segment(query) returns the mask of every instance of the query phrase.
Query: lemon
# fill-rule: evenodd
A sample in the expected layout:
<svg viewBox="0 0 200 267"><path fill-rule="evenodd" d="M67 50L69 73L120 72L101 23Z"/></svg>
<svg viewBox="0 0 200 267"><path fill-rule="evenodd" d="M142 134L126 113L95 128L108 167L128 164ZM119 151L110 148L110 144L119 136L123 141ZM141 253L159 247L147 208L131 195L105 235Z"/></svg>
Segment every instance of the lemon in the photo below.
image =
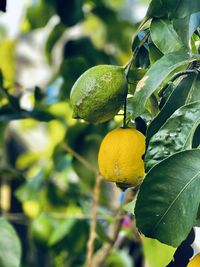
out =
<svg viewBox="0 0 200 267"><path fill-rule="evenodd" d="M100 65L91 68L82 74L79 78L75 83L71 90L70 99L73 110L73 118L80 118L86 121L94 123L101 123L111 119L117 114L123 104L125 98L128 90L126 77L124 69L122 67L110 65Z"/></svg>
<svg viewBox="0 0 200 267"><path fill-rule="evenodd" d="M199 253L194 257L192 258L187 266L188 267L199 267L200 265L200 253Z"/></svg>
<svg viewBox="0 0 200 267"><path fill-rule="evenodd" d="M106 135L101 144L98 156L98 160L99 168L101 174L107 181L126 184L133 186L136 186L140 184L145 174L144 163L142 157L145 151L145 139L144 135L135 129L125 128L120 128L111 131Z"/></svg>

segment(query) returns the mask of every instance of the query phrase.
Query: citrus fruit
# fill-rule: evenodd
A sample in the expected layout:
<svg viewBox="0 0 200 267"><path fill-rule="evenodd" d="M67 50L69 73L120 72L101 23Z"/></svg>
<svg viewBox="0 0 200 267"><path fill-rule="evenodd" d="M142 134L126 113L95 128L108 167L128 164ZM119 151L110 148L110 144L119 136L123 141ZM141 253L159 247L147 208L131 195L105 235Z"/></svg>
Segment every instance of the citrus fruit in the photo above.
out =
<svg viewBox="0 0 200 267"><path fill-rule="evenodd" d="M136 186L141 183L145 173L144 167L144 163L142 157L145 152L145 139L144 135L135 129L125 128L120 128L111 131L106 135L101 144L98 156L98 162L101 175L107 180L113 182L126 184Z"/></svg>
<svg viewBox="0 0 200 267"><path fill-rule="evenodd" d="M196 256L191 259L187 266L188 267L199 267L200 265L200 254L199 252Z"/></svg>
<svg viewBox="0 0 200 267"><path fill-rule="evenodd" d="M70 96L70 100L72 105L73 111L73 118L80 118L86 121L94 123L101 123L106 121L114 117L118 112L123 104L125 98L127 93L127 82L125 72L123 68L118 66L106 65L100 65L91 68L82 74L76 82L72 88Z"/></svg>

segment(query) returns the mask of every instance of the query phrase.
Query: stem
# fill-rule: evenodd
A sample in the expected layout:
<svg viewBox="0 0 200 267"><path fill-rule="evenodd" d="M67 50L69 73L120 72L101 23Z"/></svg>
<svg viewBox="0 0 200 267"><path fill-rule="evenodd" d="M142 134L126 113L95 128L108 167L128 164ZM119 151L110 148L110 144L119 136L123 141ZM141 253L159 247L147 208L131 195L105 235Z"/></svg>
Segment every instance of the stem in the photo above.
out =
<svg viewBox="0 0 200 267"><path fill-rule="evenodd" d="M127 111L127 99L125 96L124 105L124 113L123 124L123 128L126 128L127 126L126 121L126 117L127 113L126 115Z"/></svg>
<svg viewBox="0 0 200 267"><path fill-rule="evenodd" d="M69 153L81 163L87 168L92 171L96 174L97 173L97 169L92 165L83 157L71 148L68 144L64 143L62 146L63 149Z"/></svg>
<svg viewBox="0 0 200 267"><path fill-rule="evenodd" d="M199 73L199 69L198 71L195 67L195 69L190 69L183 71L179 72L172 76L173 77L169 80L171 81L168 81L166 85L162 88L158 94L159 97L162 97L165 91L169 84L169 82L173 82L178 78L182 76L187 75L194 73L198 74Z"/></svg>
<svg viewBox="0 0 200 267"><path fill-rule="evenodd" d="M93 196L94 196L93 201L92 216L91 220L90 229L89 239L87 245L87 255L86 266L89 267L94 267L93 263L92 262L94 251L94 243L96 236L96 232L97 214L97 210L99 201L100 191L100 186L102 179L102 177L99 173L96 178L96 179Z"/></svg>

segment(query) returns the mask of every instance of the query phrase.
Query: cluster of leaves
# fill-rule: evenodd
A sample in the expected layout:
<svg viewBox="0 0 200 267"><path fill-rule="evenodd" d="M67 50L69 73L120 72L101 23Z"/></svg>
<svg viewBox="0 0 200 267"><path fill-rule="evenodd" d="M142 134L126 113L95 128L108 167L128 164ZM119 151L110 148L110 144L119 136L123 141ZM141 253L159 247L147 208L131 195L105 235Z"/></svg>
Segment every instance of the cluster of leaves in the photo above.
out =
<svg viewBox="0 0 200 267"><path fill-rule="evenodd" d="M18 267L21 255L21 266L81 266L85 263L86 251L86 245L88 238L92 193L97 167L97 155L100 142L105 134L121 122L111 121L98 126L75 121L71 119L71 110L68 103L70 90L76 79L87 69L98 64L125 64L130 54L130 49L129 45L132 33L136 24L120 18L120 6L110 5L103 1L52 1L41 0L36 2L28 8L24 24L27 31L22 34L28 35L46 26L53 16L57 15L61 21L50 32L45 45L45 55L50 66L54 65L54 50L65 34L73 30L73 26L81 27L83 34L75 38L68 38L63 44L63 51L61 63L55 71L46 87L42 89L37 87L17 93L17 85L14 80L14 56L15 42L9 44L4 40L0 43L3 56L0 61L0 68L2 72L0 78L0 124L1 128L0 181L11 188L11 209L5 211L1 202L1 208L4 213L4 217L11 220L20 237L23 254L19 248L19 240L9 224L2 218L2 228L9 229L5 232L4 245L7 241L3 251L0 244L0 266L5 267ZM100 248L108 239L106 230L113 221L113 215L110 209L111 198L109 185L103 183L99 209L102 220L97 224L97 241L94 248ZM114 266L112 264L132 266L132 261L126 251L116 249L107 259L106 266ZM46 146L40 147L40 142L34 141L31 135L34 131L43 132L45 137ZM32 108L28 109L22 105L23 96L28 92L31 100ZM15 254L5 258L5 251ZM94 34L93 25L101 30ZM29 149L35 144L36 150ZM22 212L27 216L21 217ZM61 78L63 83L57 82ZM22 221L22 225L17 224ZM16 216L12 217L13 212Z"/></svg>
<svg viewBox="0 0 200 267"><path fill-rule="evenodd" d="M200 151L197 149L200 143L199 135L200 113L200 95L199 91L200 83L199 62L200 58L199 49L200 1L169 1L151 1L145 20L150 26L142 26L133 42L134 59L129 74L130 81L138 75L138 67L147 71L134 88L135 92L130 100L130 112L133 118L140 116L148 123L146 135L147 141L147 149L145 157L146 177L140 188L135 209L136 222L140 231L148 237L155 238L164 243L175 247L179 246L187 236L194 225L198 225L199 193L199 161ZM143 45L136 51L138 41ZM128 210L133 212L133 208Z"/></svg>

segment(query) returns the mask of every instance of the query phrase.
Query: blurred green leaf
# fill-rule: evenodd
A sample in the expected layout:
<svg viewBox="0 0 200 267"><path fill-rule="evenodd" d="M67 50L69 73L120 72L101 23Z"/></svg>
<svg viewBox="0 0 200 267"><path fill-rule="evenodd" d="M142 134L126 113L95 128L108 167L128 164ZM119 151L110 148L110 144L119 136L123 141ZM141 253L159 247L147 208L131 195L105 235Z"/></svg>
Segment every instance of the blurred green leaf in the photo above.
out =
<svg viewBox="0 0 200 267"><path fill-rule="evenodd" d="M121 267L133 267L135 266L130 257L130 256L127 251L123 250L118 250L116 249L111 252L111 253L107 258L105 263L105 267L116 267L114 266Z"/></svg>
<svg viewBox="0 0 200 267"><path fill-rule="evenodd" d="M67 219L65 220L61 223L59 225L52 233L49 239L48 244L51 246L55 245L57 243L62 240L65 236L67 236L69 232L70 232L76 221L75 219Z"/></svg>
<svg viewBox="0 0 200 267"><path fill-rule="evenodd" d="M0 244L0 266L3 267L20 267L21 255L21 244L16 232L10 223L9 223L2 217L0 217L0 237L1 235Z"/></svg>
<svg viewBox="0 0 200 267"><path fill-rule="evenodd" d="M176 249L172 247L166 245L162 243L161 243L155 239L145 238L146 237L142 238L143 248L144 254L149 266L150 267L156 267L167 266L172 259Z"/></svg>
<svg viewBox="0 0 200 267"><path fill-rule="evenodd" d="M195 222L199 205L200 193L200 189L199 185L200 181L200 150L188 150L177 153L157 164L146 176L140 188L136 203L135 214L137 227L145 236L156 239L165 244L175 247L179 246L181 242L185 240ZM144 220L144 218L148 218L148 220Z"/></svg>
<svg viewBox="0 0 200 267"><path fill-rule="evenodd" d="M80 0L67 1L65 0L56 0L55 3L57 10L58 15L59 15L61 20L64 25L68 26L72 26L77 23L81 21L84 17L84 16L82 8L82 1Z"/></svg>
<svg viewBox="0 0 200 267"><path fill-rule="evenodd" d="M148 148L145 157L145 161L146 169L148 170L161 161L167 157L175 153L188 148L192 147L192 137L197 127L200 122L200 101L197 101L183 106L176 110L172 115L161 128L150 140Z"/></svg>

